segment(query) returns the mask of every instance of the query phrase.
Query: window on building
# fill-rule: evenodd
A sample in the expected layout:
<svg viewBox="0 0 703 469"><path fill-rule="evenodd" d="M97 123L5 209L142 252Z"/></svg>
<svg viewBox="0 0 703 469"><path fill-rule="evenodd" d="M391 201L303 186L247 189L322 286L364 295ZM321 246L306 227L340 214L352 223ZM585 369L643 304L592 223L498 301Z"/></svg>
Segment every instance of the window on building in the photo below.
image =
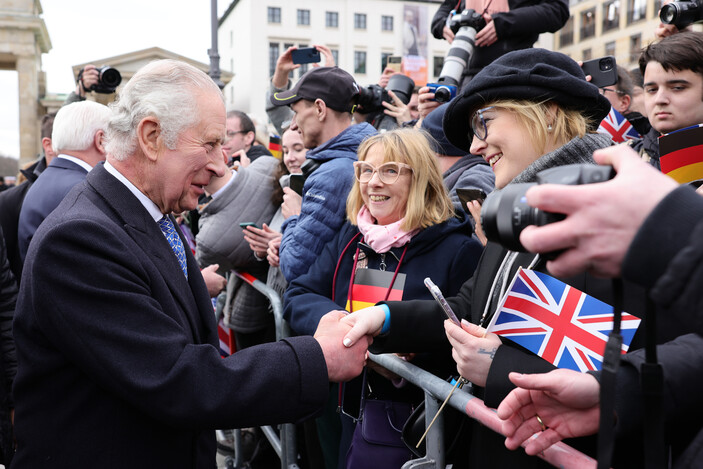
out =
<svg viewBox="0 0 703 469"><path fill-rule="evenodd" d="M620 14L620 0L607 0L603 5L603 21L602 28L604 32L607 31L618 28L619 24Z"/></svg>
<svg viewBox="0 0 703 469"><path fill-rule="evenodd" d="M559 41L561 46L567 46L573 44L574 40L574 17L570 16L564 27L560 30L559 35Z"/></svg>
<svg viewBox="0 0 703 469"><path fill-rule="evenodd" d="M444 57L442 56L434 56L433 59L433 76L435 77L439 77L444 63Z"/></svg>
<svg viewBox="0 0 703 469"><path fill-rule="evenodd" d="M326 14L326 27L331 28L338 28L339 17L338 12L333 12L327 11Z"/></svg>
<svg viewBox="0 0 703 469"><path fill-rule="evenodd" d="M637 34L630 37L630 62L634 62L638 61L642 51L642 47L641 34Z"/></svg>
<svg viewBox="0 0 703 469"><path fill-rule="evenodd" d="M394 29L393 18L394 20L393 16L388 16L384 15L381 17L381 21L382 31L393 31Z"/></svg>
<svg viewBox="0 0 703 469"><path fill-rule="evenodd" d="M234 31L230 31L229 37L230 41L230 48L232 48L234 47L233 32Z"/></svg>
<svg viewBox="0 0 703 469"><path fill-rule="evenodd" d="M281 8L279 7L268 7L268 23L281 23Z"/></svg>
<svg viewBox="0 0 703 469"><path fill-rule="evenodd" d="M647 0L628 0L628 10L627 23L629 24L643 20L646 18L646 8ZM654 10L657 12L660 10L658 8Z"/></svg>
<svg viewBox="0 0 703 469"><path fill-rule="evenodd" d="M610 41L612 42L607 42L605 45L605 54L603 55L610 55L615 56L616 54L616 45L615 41Z"/></svg>
<svg viewBox="0 0 703 469"><path fill-rule="evenodd" d="M591 48L587 48L582 51L582 61L587 61L592 59L592 50Z"/></svg>
<svg viewBox="0 0 703 469"><path fill-rule="evenodd" d="M366 51L354 51L354 74L366 74Z"/></svg>
<svg viewBox="0 0 703 469"><path fill-rule="evenodd" d="M310 10L304 9L298 9L297 12L297 24L300 25L310 25Z"/></svg>
<svg viewBox="0 0 703 469"><path fill-rule="evenodd" d="M279 55L279 43L269 43L269 76L273 76L275 71L276 65Z"/></svg>
<svg viewBox="0 0 703 469"><path fill-rule="evenodd" d="M366 14L355 13L354 16L354 28L357 29L366 29Z"/></svg>
<svg viewBox="0 0 703 469"><path fill-rule="evenodd" d="M581 29L580 30L580 38L583 39L591 37L595 35L595 8L591 8L582 12L580 16Z"/></svg>
<svg viewBox="0 0 703 469"><path fill-rule="evenodd" d="M230 58L230 69L229 67L230 72L234 72L234 62L233 58Z"/></svg>
<svg viewBox="0 0 703 469"><path fill-rule="evenodd" d="M334 61L334 63L338 66L340 66L339 59L339 50L330 48Z"/></svg>

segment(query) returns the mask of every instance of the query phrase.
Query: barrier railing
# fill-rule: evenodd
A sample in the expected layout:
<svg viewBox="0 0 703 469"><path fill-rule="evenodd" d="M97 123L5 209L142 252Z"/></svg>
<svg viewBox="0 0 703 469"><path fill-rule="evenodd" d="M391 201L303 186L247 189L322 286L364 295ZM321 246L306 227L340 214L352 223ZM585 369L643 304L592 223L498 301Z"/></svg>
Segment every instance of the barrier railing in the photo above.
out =
<svg viewBox="0 0 703 469"><path fill-rule="evenodd" d="M450 394L453 386L447 382L418 367L391 354L376 355L370 354L369 359L424 390L425 394L426 415L426 428L435 415L441 402ZM451 396L447 404L460 411L501 435L501 421L493 410L485 406L482 400L463 390L457 390ZM445 458L442 415L441 412L426 436L426 457L408 461L403 465L403 469L443 469L445 465ZM596 460L559 441L538 456L556 467L567 469L573 469L596 468Z"/></svg>
<svg viewBox="0 0 703 469"><path fill-rule="evenodd" d="M454 387L446 381L392 354L369 354L370 360L380 365L422 389L425 393L426 429L441 404ZM403 465L403 469L445 469L444 428L441 412L426 435L426 457L408 461ZM482 400L463 390L457 390L452 395L447 404L479 422L497 433L502 434L501 421L493 410L485 406ZM280 437L271 426L260 427L280 458L282 469L298 469L295 429L294 424L284 424L280 426ZM556 467L566 469L591 469L596 467L596 460L559 441L537 456ZM233 271L232 273L245 281L267 297L271 304L276 327L276 340L291 336L289 326L283 318L283 308L280 296L263 282L247 273ZM240 449L241 442L239 430L234 430L234 458L226 466L237 469L244 467Z"/></svg>
<svg viewBox="0 0 703 469"><path fill-rule="evenodd" d="M282 469L297 469L297 450L295 430L295 424L281 424L278 432L271 426L264 426L260 427L265 436L280 459ZM265 296L270 302L276 326L276 340L291 336L288 324L284 321L282 301L277 292L250 274L243 272L232 271L232 273L246 282ZM227 467L238 469L244 467L241 448L241 430L234 429L233 436L234 457L226 460Z"/></svg>

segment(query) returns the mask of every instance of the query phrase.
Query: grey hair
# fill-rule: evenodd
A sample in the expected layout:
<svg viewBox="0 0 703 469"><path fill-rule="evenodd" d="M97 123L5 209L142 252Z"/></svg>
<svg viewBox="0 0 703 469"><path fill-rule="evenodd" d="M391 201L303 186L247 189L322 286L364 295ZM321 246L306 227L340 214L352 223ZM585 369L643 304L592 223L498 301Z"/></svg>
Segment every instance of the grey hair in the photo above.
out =
<svg viewBox="0 0 703 469"><path fill-rule="evenodd" d="M178 137L184 129L196 123L199 118L197 99L198 92L210 90L217 92L224 103L224 97L214 81L202 71L184 62L169 59L151 62L139 70L129 81L119 93L117 101L109 105L113 114L108 127L108 136L107 151L115 160L124 160L135 152L137 143L137 125L146 117L153 116L158 120L165 145L170 149L175 149Z"/></svg>
<svg viewBox="0 0 703 469"><path fill-rule="evenodd" d="M55 116L51 137L53 150L58 153L65 151L82 151L88 149L93 143L95 134L100 130L106 131L111 115L110 109L106 106L93 101L83 101L69 104L61 108Z"/></svg>

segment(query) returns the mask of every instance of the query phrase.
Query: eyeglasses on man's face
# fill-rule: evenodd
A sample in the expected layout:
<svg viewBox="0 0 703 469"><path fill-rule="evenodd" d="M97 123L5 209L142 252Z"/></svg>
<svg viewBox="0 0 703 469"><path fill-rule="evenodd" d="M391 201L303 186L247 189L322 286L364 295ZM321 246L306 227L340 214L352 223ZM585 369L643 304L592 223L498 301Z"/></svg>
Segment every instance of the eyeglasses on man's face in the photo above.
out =
<svg viewBox="0 0 703 469"><path fill-rule="evenodd" d="M619 95L623 95L627 93L624 92L616 89L610 88L599 88L599 91L601 95L605 95L605 92L611 92L615 93Z"/></svg>
<svg viewBox="0 0 703 469"><path fill-rule="evenodd" d="M483 141L485 141L487 134L487 130L486 119L484 115L485 112L494 109L494 106L488 106L490 107L483 108L476 111L473 115L470 122L472 131L474 136Z"/></svg>
<svg viewBox="0 0 703 469"><path fill-rule="evenodd" d="M380 180L385 184L394 184L398 179L404 169L412 172L413 170L409 165L402 163L394 162L390 162L383 164L378 167L375 167L368 163L361 161L354 162L355 178L361 183L369 183L373 177L374 173L377 173Z"/></svg>

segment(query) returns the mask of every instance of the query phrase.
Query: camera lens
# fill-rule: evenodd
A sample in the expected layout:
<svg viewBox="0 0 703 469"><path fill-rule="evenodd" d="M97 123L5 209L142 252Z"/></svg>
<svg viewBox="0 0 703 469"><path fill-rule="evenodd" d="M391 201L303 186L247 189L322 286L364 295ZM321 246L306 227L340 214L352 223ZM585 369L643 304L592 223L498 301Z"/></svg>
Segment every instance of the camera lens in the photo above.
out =
<svg viewBox="0 0 703 469"><path fill-rule="evenodd" d="M435 90L435 100L438 102L445 103L450 101L451 99L451 92L449 88L442 86Z"/></svg>
<svg viewBox="0 0 703 469"><path fill-rule="evenodd" d="M599 61L600 70L603 71L607 71L612 69L613 67L613 62L611 58L604 58Z"/></svg>
<svg viewBox="0 0 703 469"><path fill-rule="evenodd" d="M119 71L114 68L106 67L103 69L101 69L100 78L102 82L106 87L111 88L116 88L120 84L122 79Z"/></svg>

